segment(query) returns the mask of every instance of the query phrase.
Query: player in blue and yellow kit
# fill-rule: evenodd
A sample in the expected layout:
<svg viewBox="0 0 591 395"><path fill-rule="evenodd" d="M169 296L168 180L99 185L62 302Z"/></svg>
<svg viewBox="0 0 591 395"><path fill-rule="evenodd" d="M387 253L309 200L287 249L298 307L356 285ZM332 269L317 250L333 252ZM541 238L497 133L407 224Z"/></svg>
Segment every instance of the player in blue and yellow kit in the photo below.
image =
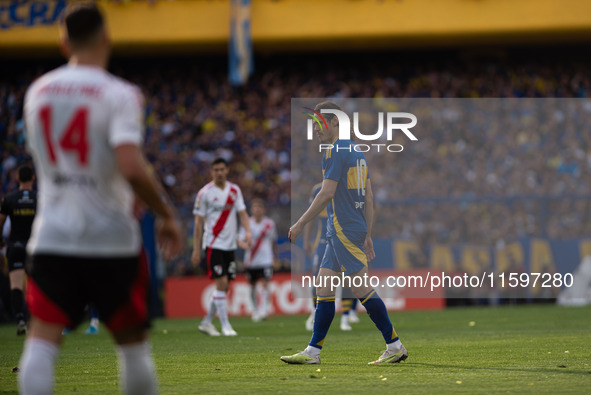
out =
<svg viewBox="0 0 591 395"><path fill-rule="evenodd" d="M317 289L317 304L312 339L304 351L294 355L281 357L282 361L292 364L320 364L319 356L329 328L335 314L335 295L330 278L339 277L343 274L347 276L367 278L368 262L375 258L371 236L371 230L373 222L373 196L366 159L363 153L354 150L355 143L350 140L339 140L339 120L334 114L323 114L327 124L327 131L315 124L314 128L322 144L332 144L332 149L326 150L322 161L323 177L322 188L308 209L290 229L289 240L294 243L306 224L315 218L326 208L328 213L327 236L327 247L321 263L317 281L320 285ZM395 363L405 360L409 354L401 343L390 321L385 305L374 289L363 281L361 287L353 287L352 291L366 309L369 316L383 335L387 348L378 359L369 364ZM330 102L322 102L315 107L316 112L326 109L343 111L337 104Z"/></svg>
<svg viewBox="0 0 591 395"><path fill-rule="evenodd" d="M324 209L317 218L306 225L304 229L304 250L307 256L311 258L312 262L312 272L315 277L320 269L320 263L324 255L326 248L326 237L328 214ZM352 330L350 323L356 323L360 321L355 312L357 299L350 297L350 290L344 290L341 302L342 313L340 326L341 330L346 331ZM314 308L306 321L306 329L312 332L316 305L316 291L314 287L312 290L312 300ZM309 202L311 204L316 196L321 191L322 183L319 183L313 186Z"/></svg>

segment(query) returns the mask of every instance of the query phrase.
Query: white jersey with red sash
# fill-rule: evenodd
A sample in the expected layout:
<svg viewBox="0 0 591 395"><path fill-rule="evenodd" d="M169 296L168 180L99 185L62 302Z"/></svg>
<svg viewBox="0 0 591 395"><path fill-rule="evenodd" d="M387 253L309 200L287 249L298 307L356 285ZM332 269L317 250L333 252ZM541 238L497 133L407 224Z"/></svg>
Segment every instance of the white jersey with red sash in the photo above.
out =
<svg viewBox="0 0 591 395"><path fill-rule="evenodd" d="M251 269L271 267L273 263L273 245L276 241L277 237L276 229L274 221L267 217L264 217L259 224L251 217L249 221L252 234L252 246L250 250L246 251L244 259L244 263L247 268ZM241 237L243 237L244 229L241 227Z"/></svg>
<svg viewBox="0 0 591 395"><path fill-rule="evenodd" d="M204 218L204 227L203 248L210 248L228 251L236 249L237 229L237 213L246 209L242 194L240 189L237 185L227 181L223 190L211 182L209 183L199 191L196 198L193 213Z"/></svg>

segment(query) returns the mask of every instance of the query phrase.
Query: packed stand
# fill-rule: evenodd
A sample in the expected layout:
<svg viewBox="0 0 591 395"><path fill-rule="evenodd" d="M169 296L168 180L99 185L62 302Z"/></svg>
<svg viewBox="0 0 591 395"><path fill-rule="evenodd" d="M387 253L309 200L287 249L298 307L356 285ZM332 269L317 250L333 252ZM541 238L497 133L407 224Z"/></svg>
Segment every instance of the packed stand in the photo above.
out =
<svg viewBox="0 0 591 395"><path fill-rule="evenodd" d="M218 155L232 162L230 179L241 187L247 202L256 197L264 198L277 222L280 236L287 233L292 189L290 117L290 99L294 97L473 97L556 97L585 98L591 94L590 59L548 58L542 53L489 60L466 59L454 53L444 53L397 56L381 54L350 54L306 57L291 55L257 59L255 74L244 87L234 88L228 84L224 58L217 58L113 61L112 72L140 85L146 101L146 154L185 221L190 234L192 205L197 191L210 180L209 162ZM591 234L591 208L589 175L591 167L591 134L567 123L561 134L545 134L537 128L530 128L515 136L508 136L500 129L462 135L442 133L413 148L413 155L396 158L397 184L374 181L379 210L396 220L394 224L378 220L376 237L407 237L431 242L456 242L492 245L500 240L529 235L569 238ZM0 186L2 195L15 188L14 168L28 159L24 146L24 129L22 121L22 101L26 88L35 77L55 65L41 67L15 65L0 77Z"/></svg>

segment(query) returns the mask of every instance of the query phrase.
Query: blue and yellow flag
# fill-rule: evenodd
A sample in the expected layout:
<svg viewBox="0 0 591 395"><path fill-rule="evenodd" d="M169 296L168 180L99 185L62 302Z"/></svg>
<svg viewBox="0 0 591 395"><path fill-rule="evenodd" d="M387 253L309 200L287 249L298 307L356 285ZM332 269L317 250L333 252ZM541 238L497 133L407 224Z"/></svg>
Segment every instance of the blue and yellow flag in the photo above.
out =
<svg viewBox="0 0 591 395"><path fill-rule="evenodd" d="M229 50L229 80L232 85L240 85L244 84L252 73L254 68L253 63L252 48L250 8L251 4L251 0L231 0L231 12Z"/></svg>

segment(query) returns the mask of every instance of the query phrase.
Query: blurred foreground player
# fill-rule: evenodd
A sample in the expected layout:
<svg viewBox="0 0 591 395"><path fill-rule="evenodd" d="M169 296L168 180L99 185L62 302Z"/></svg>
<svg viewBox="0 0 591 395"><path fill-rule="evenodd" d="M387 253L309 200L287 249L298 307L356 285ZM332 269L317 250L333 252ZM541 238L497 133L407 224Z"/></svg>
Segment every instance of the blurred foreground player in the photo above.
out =
<svg viewBox="0 0 591 395"><path fill-rule="evenodd" d="M201 322L198 328L200 332L213 336L221 335L212 323L217 311L222 327L222 335L227 336L236 336L237 334L229 323L227 309L227 295L230 280L234 279L236 270L235 255L235 250L237 246L237 230L236 213L240 216L240 222L245 231L244 243L250 247L252 237L247 213L241 190L237 185L227 181L228 169L228 163L222 158L216 158L211 165L212 181L202 188L197 195L193 212L195 216L192 264L197 268L201 262L202 244L205 248L205 256L208 273L210 278L215 280L216 289L213 294L209 306L208 314Z"/></svg>
<svg viewBox="0 0 591 395"><path fill-rule="evenodd" d="M307 210L289 230L290 243L294 243L307 223L313 220L326 208L328 214L326 251L321 262L318 276L317 301L312 338L304 351L290 356L282 356L281 360L290 364L320 364L320 353L335 313L335 291L332 280L343 275L353 277L368 278L368 262L375 258L371 233L373 221L373 196L365 154L356 150L354 141L339 139L339 121L335 113L323 113L328 127L322 128L315 124L314 129L322 144L332 144L332 148L325 151L322 162L323 180L321 189ZM351 287L352 292L366 309L369 316L382 334L386 344L386 349L378 359L368 364L398 363L408 358L408 352L401 343L389 318L385 305L374 289L366 281L361 281L361 286ZM315 110L343 111L338 105L332 102L322 102L316 106Z"/></svg>
<svg viewBox="0 0 591 395"><path fill-rule="evenodd" d="M27 330L25 319L23 290L25 273L26 245L29 239L37 205L37 193L33 190L34 178L33 169L26 165L18 168L17 173L18 191L6 196L0 204L0 229L3 229L7 218L10 218L11 230L7 245L6 256L8 264L11 293L11 306L17 322L17 335L25 335Z"/></svg>
<svg viewBox="0 0 591 395"><path fill-rule="evenodd" d="M272 278L273 270L273 263L277 256L277 235L275 223L271 218L265 216L265 205L262 199L253 199L251 206L250 226L252 233L252 245L250 249L244 241L244 228L241 228L240 234L238 242L238 246L246 251L244 259L244 263L246 270L246 275L251 287L251 296L253 309L252 320L256 322L263 320L267 318L270 304L269 284ZM262 282L262 292L260 303L257 303L257 297L256 286L258 282Z"/></svg>
<svg viewBox="0 0 591 395"><path fill-rule="evenodd" d="M75 327L81 320L85 306L94 303L117 345L122 390L128 394L151 394L158 393L153 361L147 341L148 311L146 302L148 290L148 268L140 257L141 240L139 226L133 215L134 193L150 207L159 218L157 237L165 260L180 252L181 241L180 230L170 209L158 194L155 180L147 173L143 156L140 150L143 138L143 100L138 89L104 70L108 60L110 44L102 15L95 4L79 3L70 6L65 12L61 45L69 60L68 64L44 75L34 82L26 94L24 111L29 147L38 170L40 200L31 238L27 247L30 259L27 263L28 276L27 299L32 318L20 365L19 388L22 394L43 394L52 392L55 366L64 327Z"/></svg>

